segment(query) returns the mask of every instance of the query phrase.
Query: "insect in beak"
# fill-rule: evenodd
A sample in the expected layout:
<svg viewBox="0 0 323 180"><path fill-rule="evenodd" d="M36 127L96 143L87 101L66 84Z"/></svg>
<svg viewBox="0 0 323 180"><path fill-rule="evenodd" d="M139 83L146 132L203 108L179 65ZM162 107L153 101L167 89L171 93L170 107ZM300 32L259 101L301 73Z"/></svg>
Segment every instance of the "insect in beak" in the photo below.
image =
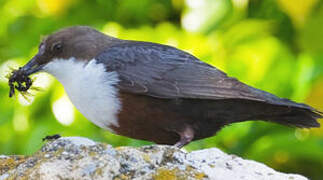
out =
<svg viewBox="0 0 323 180"><path fill-rule="evenodd" d="M9 77L9 79L8 83L10 88L9 93L9 97L12 97L15 93L15 89L16 89L21 92L27 92L30 88L32 85L32 81L29 76L30 75L39 71L42 69L42 65L39 65L38 61L37 60L37 55L33 58L25 65L16 70L13 70Z"/></svg>
<svg viewBox="0 0 323 180"><path fill-rule="evenodd" d="M26 92L32 85L32 81L28 76L25 71L22 70L22 68L17 69L19 70L14 70L11 74L9 78L9 79L8 83L10 88L9 93L9 97L12 97L15 93L15 89L16 89L21 92Z"/></svg>

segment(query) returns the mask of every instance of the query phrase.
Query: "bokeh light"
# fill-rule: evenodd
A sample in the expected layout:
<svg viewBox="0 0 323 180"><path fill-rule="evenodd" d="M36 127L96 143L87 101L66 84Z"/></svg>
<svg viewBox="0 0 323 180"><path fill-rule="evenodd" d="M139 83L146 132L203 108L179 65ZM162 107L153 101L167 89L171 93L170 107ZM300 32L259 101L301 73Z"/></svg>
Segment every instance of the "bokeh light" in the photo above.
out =
<svg viewBox="0 0 323 180"><path fill-rule="evenodd" d="M67 126L73 123L74 119L74 109L73 105L70 101L66 95L63 96L55 101L52 106L52 110L58 122L62 124L63 125Z"/></svg>

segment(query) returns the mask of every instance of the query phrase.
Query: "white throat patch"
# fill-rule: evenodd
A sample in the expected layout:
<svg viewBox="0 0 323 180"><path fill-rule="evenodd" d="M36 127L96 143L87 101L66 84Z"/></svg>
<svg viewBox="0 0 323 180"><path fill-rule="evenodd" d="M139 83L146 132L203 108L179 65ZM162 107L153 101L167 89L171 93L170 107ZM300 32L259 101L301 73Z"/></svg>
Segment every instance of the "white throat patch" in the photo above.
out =
<svg viewBox="0 0 323 180"><path fill-rule="evenodd" d="M103 64L97 64L95 59L91 60L87 63L86 61L76 60L74 57L69 59L55 59L48 63L43 69L57 78L57 80L61 82L70 99L75 106L84 116L95 124L102 128L112 131L109 127L112 125L118 126L117 114L121 107L121 103L118 97L118 91L115 86L119 80L117 72L106 72Z"/></svg>

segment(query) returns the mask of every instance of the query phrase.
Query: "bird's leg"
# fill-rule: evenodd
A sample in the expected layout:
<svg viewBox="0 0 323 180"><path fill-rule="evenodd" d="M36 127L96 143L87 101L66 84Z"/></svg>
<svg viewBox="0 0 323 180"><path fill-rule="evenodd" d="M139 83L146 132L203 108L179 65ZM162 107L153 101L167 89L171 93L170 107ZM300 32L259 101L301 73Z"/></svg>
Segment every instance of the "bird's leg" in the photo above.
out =
<svg viewBox="0 0 323 180"><path fill-rule="evenodd" d="M181 148L192 141L194 137L194 131L191 126L186 125L181 131L177 132L180 137L180 140L175 144L173 145L176 147Z"/></svg>

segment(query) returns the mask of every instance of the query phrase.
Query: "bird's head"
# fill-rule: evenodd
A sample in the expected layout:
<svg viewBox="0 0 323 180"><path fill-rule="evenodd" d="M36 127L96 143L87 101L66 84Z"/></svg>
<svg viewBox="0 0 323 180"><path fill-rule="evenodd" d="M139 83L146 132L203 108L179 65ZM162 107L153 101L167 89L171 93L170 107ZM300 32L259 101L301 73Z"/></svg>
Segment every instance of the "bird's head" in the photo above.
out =
<svg viewBox="0 0 323 180"><path fill-rule="evenodd" d="M55 59L66 60L72 58L82 61L87 61L95 57L95 55L103 49L112 44L116 39L108 36L92 28L85 26L75 26L66 28L52 34L43 39L39 46L38 52L21 70L27 75L35 73L42 70L44 66L52 61L57 60Z"/></svg>

